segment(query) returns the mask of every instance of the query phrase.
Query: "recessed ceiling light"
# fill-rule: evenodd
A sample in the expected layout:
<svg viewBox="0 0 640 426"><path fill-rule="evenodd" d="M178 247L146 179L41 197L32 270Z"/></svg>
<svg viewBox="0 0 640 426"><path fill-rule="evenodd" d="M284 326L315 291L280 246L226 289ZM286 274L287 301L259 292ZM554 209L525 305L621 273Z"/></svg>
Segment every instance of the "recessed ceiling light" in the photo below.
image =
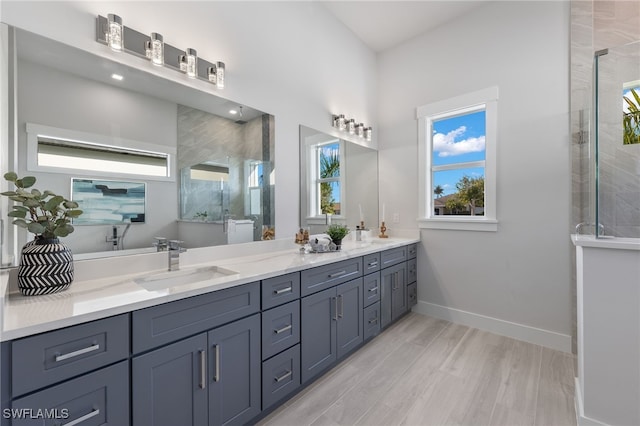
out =
<svg viewBox="0 0 640 426"><path fill-rule="evenodd" d="M237 114L237 111L233 109L232 109L228 112L233 115Z"/></svg>
<svg viewBox="0 0 640 426"><path fill-rule="evenodd" d="M112 78L119 81L123 80L124 77L122 75L118 74L115 74L115 73L111 75L111 79Z"/></svg>

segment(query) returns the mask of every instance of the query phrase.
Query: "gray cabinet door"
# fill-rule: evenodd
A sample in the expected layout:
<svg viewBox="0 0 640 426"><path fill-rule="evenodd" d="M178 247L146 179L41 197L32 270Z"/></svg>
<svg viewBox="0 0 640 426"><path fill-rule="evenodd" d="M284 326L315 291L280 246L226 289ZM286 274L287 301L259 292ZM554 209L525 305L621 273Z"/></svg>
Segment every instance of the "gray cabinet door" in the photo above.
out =
<svg viewBox="0 0 640 426"><path fill-rule="evenodd" d="M380 310L381 326L385 327L405 313L408 310L406 285L407 273L406 262L404 262L382 270L381 275L382 293L381 291Z"/></svg>
<svg viewBox="0 0 640 426"><path fill-rule="evenodd" d="M262 312L262 360L265 360L300 342L300 302L297 300L266 311Z"/></svg>
<svg viewBox="0 0 640 426"><path fill-rule="evenodd" d="M395 276L395 272L393 267L389 268L386 268L381 271L381 286L380 309L380 324L382 328L388 326L392 320L392 296Z"/></svg>
<svg viewBox="0 0 640 426"><path fill-rule="evenodd" d="M392 321L394 321L407 312L408 309L406 283L407 285L407 270L406 263L402 263L388 269L394 270L394 283L392 289Z"/></svg>
<svg viewBox="0 0 640 426"><path fill-rule="evenodd" d="M205 373L206 367L207 334L202 333L193 337L186 339L137 357L133 358L132 371L132 400L133 422L134 426L145 426L206 425L208 412L207 385Z"/></svg>
<svg viewBox="0 0 640 426"><path fill-rule="evenodd" d="M261 412L261 363L260 314L252 316L226 325L208 332L209 361L208 365L209 391L209 425L245 424Z"/></svg>
<svg viewBox="0 0 640 426"><path fill-rule="evenodd" d="M331 288L301 299L301 367L302 383L305 383L331 365L337 358L336 331L337 314L336 309L337 297L336 288Z"/></svg>
<svg viewBox="0 0 640 426"><path fill-rule="evenodd" d="M340 359L363 342L363 304L362 299L363 279L359 278L337 286L337 327L336 331L337 345L337 358Z"/></svg>

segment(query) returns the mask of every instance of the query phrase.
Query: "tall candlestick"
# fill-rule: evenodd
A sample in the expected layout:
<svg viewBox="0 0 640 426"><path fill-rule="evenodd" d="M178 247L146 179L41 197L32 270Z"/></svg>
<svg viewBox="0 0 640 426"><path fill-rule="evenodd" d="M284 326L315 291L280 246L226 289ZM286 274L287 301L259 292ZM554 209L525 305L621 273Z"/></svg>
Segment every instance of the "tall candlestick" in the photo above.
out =
<svg viewBox="0 0 640 426"><path fill-rule="evenodd" d="M359 209L360 221L363 222L364 220L362 208L361 204L359 204Z"/></svg>
<svg viewBox="0 0 640 426"><path fill-rule="evenodd" d="M383 202L382 215L382 220L380 221L384 222L385 220L385 214L386 206Z"/></svg>

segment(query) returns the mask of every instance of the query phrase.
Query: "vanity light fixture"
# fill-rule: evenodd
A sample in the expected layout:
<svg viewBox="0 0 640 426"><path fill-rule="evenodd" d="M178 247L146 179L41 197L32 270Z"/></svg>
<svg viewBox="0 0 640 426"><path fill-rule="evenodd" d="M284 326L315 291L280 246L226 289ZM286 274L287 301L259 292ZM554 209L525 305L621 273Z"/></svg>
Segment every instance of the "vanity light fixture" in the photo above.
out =
<svg viewBox="0 0 640 426"><path fill-rule="evenodd" d="M108 14L108 26L106 34L107 43L111 49L117 51L121 51L123 48L123 30L122 19L118 15L112 14Z"/></svg>
<svg viewBox="0 0 640 426"><path fill-rule="evenodd" d="M362 123L358 123L360 124L356 125L356 135L361 138L365 137L364 136L364 124Z"/></svg>
<svg viewBox="0 0 640 426"><path fill-rule="evenodd" d="M164 49L163 36L157 33L152 32L150 36L150 40L145 42L145 50L146 56L150 59L152 64L159 66L162 66L164 63Z"/></svg>
<svg viewBox="0 0 640 426"><path fill-rule="evenodd" d="M344 131L346 128L346 120L344 114L339 114L337 117L337 127L339 131Z"/></svg>
<svg viewBox="0 0 640 426"><path fill-rule="evenodd" d="M226 70L224 61L211 62L197 56L196 50L191 48L184 50L179 49L164 42L162 35L154 32L148 35L122 25L122 18L114 14L108 14L107 17L97 15L96 40L100 43L108 46L115 51L120 51L147 59L154 65L181 71L191 78L207 81L215 85L217 89L223 89L225 85Z"/></svg>

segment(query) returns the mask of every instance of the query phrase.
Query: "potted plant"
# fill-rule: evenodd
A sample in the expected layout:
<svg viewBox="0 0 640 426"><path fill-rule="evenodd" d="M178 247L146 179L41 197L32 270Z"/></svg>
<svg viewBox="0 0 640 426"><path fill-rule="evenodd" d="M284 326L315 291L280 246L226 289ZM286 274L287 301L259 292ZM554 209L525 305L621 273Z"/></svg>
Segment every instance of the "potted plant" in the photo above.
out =
<svg viewBox="0 0 640 426"><path fill-rule="evenodd" d="M327 233L332 240L332 241L336 246L339 251L342 243L342 239L349 233L349 229L346 226L338 224L331 224L327 229Z"/></svg>
<svg viewBox="0 0 640 426"><path fill-rule="evenodd" d="M35 239L25 244L22 250L18 273L18 283L21 293L25 295L40 295L58 292L67 289L73 280L74 274L73 262L71 250L59 241L59 237L64 237L75 231L71 223L72 218L80 216L83 212L77 208L78 204L48 190L42 191L31 187L36 183L36 178L32 176L26 176L20 179L15 172L9 172L4 175L5 180L14 183L16 190L0 193L15 202L8 216L13 218L13 224L19 227L24 228L35 235Z"/></svg>

